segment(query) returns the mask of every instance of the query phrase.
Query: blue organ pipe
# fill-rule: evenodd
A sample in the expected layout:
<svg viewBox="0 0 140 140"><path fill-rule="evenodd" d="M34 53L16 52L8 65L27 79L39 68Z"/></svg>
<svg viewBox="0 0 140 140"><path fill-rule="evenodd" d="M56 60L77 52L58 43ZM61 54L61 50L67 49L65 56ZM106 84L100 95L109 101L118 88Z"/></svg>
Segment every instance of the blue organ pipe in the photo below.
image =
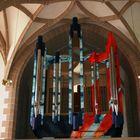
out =
<svg viewBox="0 0 140 140"><path fill-rule="evenodd" d="M58 80L58 121L60 121L60 100L61 86L61 58L59 56L59 67Z"/></svg>
<svg viewBox="0 0 140 140"><path fill-rule="evenodd" d="M82 116L81 115L82 119L82 124L84 120L84 78L83 73L84 75L83 70L83 64L84 60L83 53L83 44L82 37L80 39L80 105L81 109L80 112ZM82 36L82 34L80 35Z"/></svg>
<svg viewBox="0 0 140 140"><path fill-rule="evenodd" d="M43 77L43 70L44 58L45 46L45 42L44 44L42 36L39 36L36 44L36 56L37 54L36 61L36 65L37 63L36 68L36 80L35 95L34 108L35 112L35 116L36 118L38 114L41 114L42 94L42 87L43 81L42 83Z"/></svg>
<svg viewBox="0 0 140 140"><path fill-rule="evenodd" d="M34 61L33 74L33 79L32 88L32 92L31 105L30 119L30 124L34 130L34 127L33 120L35 116L34 111L34 101L35 99L34 100L35 96L36 80L36 65L37 67L36 60L36 48L34 51Z"/></svg>
<svg viewBox="0 0 140 140"><path fill-rule="evenodd" d="M69 42L68 46L69 52L69 99L68 108L69 120L69 124L72 124L72 94L73 90L72 92L73 88L72 85L73 87L72 80L72 41L70 35L69 37Z"/></svg>
<svg viewBox="0 0 140 140"><path fill-rule="evenodd" d="M53 66L53 94L52 107L52 121L54 121L55 117L55 88L56 76L56 72L55 74L56 68L55 57L54 55Z"/></svg>

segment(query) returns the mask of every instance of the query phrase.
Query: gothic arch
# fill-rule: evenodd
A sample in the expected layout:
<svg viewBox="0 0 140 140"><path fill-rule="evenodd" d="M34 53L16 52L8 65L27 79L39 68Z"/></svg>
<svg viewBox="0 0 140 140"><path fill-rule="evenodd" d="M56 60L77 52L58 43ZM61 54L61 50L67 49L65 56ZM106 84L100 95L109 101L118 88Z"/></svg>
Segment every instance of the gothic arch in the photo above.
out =
<svg viewBox="0 0 140 140"><path fill-rule="evenodd" d="M12 106L10 108L10 112L14 111L14 113L10 116L10 121L7 122L10 124L11 124L11 126L7 128L7 133L8 131L7 137L13 137L14 139L16 119L17 107L18 97L19 91L19 87L23 73L24 70L31 61L30 61L33 57L34 48L35 46L35 42L34 42L28 46L24 46L19 49L15 57L8 75L8 79L10 79L14 82L13 83L9 89L8 89L10 93L10 100L9 104L11 104L12 101ZM124 63L128 62L126 63L129 65L130 73L134 79L134 80L136 84L136 92L137 100L139 100L140 101L139 91L140 85L138 78L137 78L140 73L140 69L138 67L140 63L137 58L138 58L137 54L133 51L133 45L126 41L126 42L121 43L121 45L119 48L120 53L122 54L123 58L122 60L125 60ZM103 31L107 31L106 29L98 26L97 31L99 31L99 35L106 38L107 33L104 33L103 35ZM55 38L56 34L55 27L54 30L49 30L51 31L45 34L46 35L50 34L50 38L46 38L46 42L47 41L51 38ZM68 25L66 23L66 25L62 25L56 28L57 29L60 31L64 32L68 29ZM134 122L137 124L140 122L140 114L138 114L138 123ZM121 39L116 34L117 40ZM137 111L138 113L140 109L140 108L138 106ZM126 64L125 69L127 69L127 65ZM65 27L66 26L66 28L62 28ZM140 125L138 125L136 126L140 126ZM121 38L123 40L125 39L123 39ZM136 133L135 135L137 135ZM126 44L128 45L125 45ZM129 47L126 47L127 46ZM123 66L123 63L122 64Z"/></svg>

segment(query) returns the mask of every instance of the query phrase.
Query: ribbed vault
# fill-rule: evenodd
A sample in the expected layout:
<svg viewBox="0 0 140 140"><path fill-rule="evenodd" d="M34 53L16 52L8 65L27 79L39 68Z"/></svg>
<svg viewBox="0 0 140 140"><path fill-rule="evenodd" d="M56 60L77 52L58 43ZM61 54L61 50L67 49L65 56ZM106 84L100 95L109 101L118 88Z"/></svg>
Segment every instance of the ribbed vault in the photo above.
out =
<svg viewBox="0 0 140 140"><path fill-rule="evenodd" d="M10 101L8 103L8 108L10 111L14 108L17 108L17 104L20 81L25 67L26 67L28 62L33 58L33 54L35 46L35 42L38 35L43 35L46 46L48 49L48 53L53 54L59 49L63 54L67 48L69 27L72 17L77 16L82 27L84 38L84 45L86 48L87 53L91 52L95 49L100 52L104 49L105 41L107 37L107 32L111 30L114 34L118 44L120 53L124 57L120 57L121 64L127 72L131 74L130 76L130 80L133 85L131 90L135 96L132 103L135 110L132 115L137 114L138 121L130 121L132 126L130 130L134 129L135 132L131 135L140 135L138 134L140 119L139 107L136 103L140 101L139 92L139 82L137 77L140 73L139 67L140 59L140 18L139 14L140 12L140 0L4 0L0 2L0 51L6 66L5 73L5 79L10 78L13 82L13 86L10 91L9 94ZM11 122L6 122L10 124L6 129L7 137L13 138L15 127L13 124L11 127ZM15 113L9 115L12 121L16 122ZM136 81L135 85L133 81Z"/></svg>
<svg viewBox="0 0 140 140"><path fill-rule="evenodd" d="M36 38L38 34L42 34L44 31L44 29L47 29L53 26L61 20L65 20L70 19L74 16L77 16L80 20L85 19L89 19L98 24L107 24L114 27L114 30L118 30L121 33L140 51L140 27L139 29L140 21L139 13L140 11L140 0L124 0L126 1L118 0L17 0L19 1L11 0L7 0L5 1L1 1L0 4L0 45L1 49L0 50L6 64L6 61L9 66L19 48L30 43Z"/></svg>

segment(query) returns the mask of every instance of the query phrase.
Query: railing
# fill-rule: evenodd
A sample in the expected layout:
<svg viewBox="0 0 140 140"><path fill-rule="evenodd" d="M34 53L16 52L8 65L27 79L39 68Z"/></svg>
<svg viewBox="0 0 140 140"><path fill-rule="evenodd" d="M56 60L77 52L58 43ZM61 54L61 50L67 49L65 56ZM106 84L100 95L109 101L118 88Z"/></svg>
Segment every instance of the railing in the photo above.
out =
<svg viewBox="0 0 140 140"><path fill-rule="evenodd" d="M95 132L106 132L102 130L95 131L95 130L88 130L88 131L79 131L80 132L80 138L96 138L94 137L93 133L95 133ZM85 133L92 133L92 135L84 135ZM107 136L107 137L110 137L110 136ZM106 136L103 136L106 137ZM84 134L83 133L84 133ZM84 136L83 136L84 135Z"/></svg>

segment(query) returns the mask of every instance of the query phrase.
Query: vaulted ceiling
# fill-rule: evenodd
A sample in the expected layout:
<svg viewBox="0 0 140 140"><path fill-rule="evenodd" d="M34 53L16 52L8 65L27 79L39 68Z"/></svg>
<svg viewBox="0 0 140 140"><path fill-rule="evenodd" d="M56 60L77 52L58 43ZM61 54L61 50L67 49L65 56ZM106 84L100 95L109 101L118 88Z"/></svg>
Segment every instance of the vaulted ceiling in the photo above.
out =
<svg viewBox="0 0 140 140"><path fill-rule="evenodd" d="M140 15L139 17L140 9L140 0L4 0L0 2L0 50L4 59L6 63L16 54L17 50L21 47L29 44L36 39L37 35L42 34L51 27L55 25L61 21L69 21L73 16L77 16L81 21L84 19L89 19L95 22L109 25L114 27L117 31L121 33L140 50Z"/></svg>

